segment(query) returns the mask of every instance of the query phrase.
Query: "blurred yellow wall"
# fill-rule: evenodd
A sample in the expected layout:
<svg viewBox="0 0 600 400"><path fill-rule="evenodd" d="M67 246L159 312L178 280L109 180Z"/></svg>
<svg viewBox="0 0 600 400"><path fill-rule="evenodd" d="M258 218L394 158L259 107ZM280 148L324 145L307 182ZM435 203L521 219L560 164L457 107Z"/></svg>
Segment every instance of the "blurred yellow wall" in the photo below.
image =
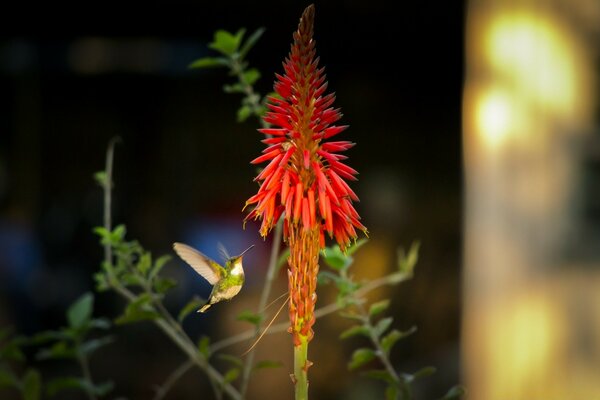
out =
<svg viewBox="0 0 600 400"><path fill-rule="evenodd" d="M579 225L578 197L582 192L582 168L586 149L597 123L597 66L595 48L600 22L600 1L470 1L467 12L467 43L466 76L463 101L463 139L466 183L464 253L463 379L472 400L531 400L600 399L600 258L582 265L564 249Z"/></svg>

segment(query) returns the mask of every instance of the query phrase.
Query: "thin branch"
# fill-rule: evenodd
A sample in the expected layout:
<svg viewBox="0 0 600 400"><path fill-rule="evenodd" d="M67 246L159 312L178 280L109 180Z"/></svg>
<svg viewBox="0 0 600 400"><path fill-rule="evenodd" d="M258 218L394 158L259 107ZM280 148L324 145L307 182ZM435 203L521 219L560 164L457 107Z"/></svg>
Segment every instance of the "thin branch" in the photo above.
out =
<svg viewBox="0 0 600 400"><path fill-rule="evenodd" d="M163 399L176 382L187 372L195 365L192 360L188 359L170 374L163 384L157 388L157 392L153 399L154 400L159 400Z"/></svg>
<svg viewBox="0 0 600 400"><path fill-rule="evenodd" d="M278 262L280 250L283 222L283 218L280 218L275 228L275 232L274 232L269 264L257 312L264 316L265 308L269 299L272 287L278 268ZM255 356L255 352L253 348L249 352L246 358L242 374L242 382L240 388L240 392L243 399L245 397L248 387ZM260 328L257 324L254 334L255 339L259 337L260 333Z"/></svg>
<svg viewBox="0 0 600 400"><path fill-rule="evenodd" d="M111 210L112 204L112 183L114 151L115 144L121 140L120 137L113 137L109 142L106 154L105 171L105 179L103 187L104 193L104 227L108 232L112 232L112 222L111 218L112 214ZM112 247L109 242L104 245L104 250L105 262L112 265Z"/></svg>

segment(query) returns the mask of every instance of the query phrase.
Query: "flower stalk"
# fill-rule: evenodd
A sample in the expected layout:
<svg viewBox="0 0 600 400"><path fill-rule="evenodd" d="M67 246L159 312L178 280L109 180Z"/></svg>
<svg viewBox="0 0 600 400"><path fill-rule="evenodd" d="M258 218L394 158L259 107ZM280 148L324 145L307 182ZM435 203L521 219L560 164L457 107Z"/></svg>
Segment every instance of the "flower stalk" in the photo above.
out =
<svg viewBox="0 0 600 400"><path fill-rule="evenodd" d="M258 130L267 136L263 141L267 146L262 155L253 160L252 164L268 163L255 179L261 184L258 193L246 201L246 206L255 205L245 219L262 219L260 234L265 238L283 214L283 237L290 250L288 274L290 331L294 342L296 399L306 399L308 395L307 371L312 363L307 359L308 345L314 335L317 274L319 270L319 252L325 245L325 233L344 249L357 237L356 228L367 232L351 202L359 199L344 179L355 180L358 172L342 162L348 157L341 154L355 144L347 141L327 141L348 127L334 125L341 117L340 110L331 107L335 99L334 93L326 94L327 84L323 68L319 66L319 58L315 56L315 43L313 33L315 8L311 4L303 13L288 56L283 63L284 75L277 74L274 89L279 97L268 97L268 110L262 120L271 127Z"/></svg>

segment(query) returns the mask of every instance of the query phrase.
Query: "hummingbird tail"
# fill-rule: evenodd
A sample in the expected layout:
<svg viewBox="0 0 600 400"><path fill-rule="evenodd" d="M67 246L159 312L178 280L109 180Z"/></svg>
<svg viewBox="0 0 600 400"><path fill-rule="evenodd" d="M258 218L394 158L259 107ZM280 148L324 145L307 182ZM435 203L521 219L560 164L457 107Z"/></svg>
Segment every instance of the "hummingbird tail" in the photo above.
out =
<svg viewBox="0 0 600 400"><path fill-rule="evenodd" d="M205 313L208 309L209 308L210 308L212 304L210 303L208 303L204 305L196 312L201 313Z"/></svg>

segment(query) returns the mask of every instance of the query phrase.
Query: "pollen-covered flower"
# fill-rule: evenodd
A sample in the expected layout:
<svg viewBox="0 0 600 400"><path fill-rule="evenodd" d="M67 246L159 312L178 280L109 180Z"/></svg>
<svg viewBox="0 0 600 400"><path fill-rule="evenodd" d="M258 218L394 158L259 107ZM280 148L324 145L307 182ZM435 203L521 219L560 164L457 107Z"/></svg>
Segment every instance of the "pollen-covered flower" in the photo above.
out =
<svg viewBox="0 0 600 400"><path fill-rule="evenodd" d="M357 171L345 164L346 157L342 153L355 145L350 141L330 140L348 127L334 124L343 116L338 109L332 107L335 97L334 93L326 94L327 85L323 67L319 68L319 58L315 58L315 42L313 38L314 7L307 8L294 35L290 53L283 64L284 75L276 74L275 90L280 97L269 97L269 110L263 119L273 128L260 129L267 137L263 141L267 146L259 157L253 160L252 164L269 163L254 180L261 183L259 191L247 201L246 205L257 204L245 219L262 218L261 235L266 236L284 212L284 238L288 238L292 226L309 230L318 229L320 246L324 248L324 233L335 239L343 250L357 236L356 228L367 232L351 202L359 200L345 180L356 180Z"/></svg>

